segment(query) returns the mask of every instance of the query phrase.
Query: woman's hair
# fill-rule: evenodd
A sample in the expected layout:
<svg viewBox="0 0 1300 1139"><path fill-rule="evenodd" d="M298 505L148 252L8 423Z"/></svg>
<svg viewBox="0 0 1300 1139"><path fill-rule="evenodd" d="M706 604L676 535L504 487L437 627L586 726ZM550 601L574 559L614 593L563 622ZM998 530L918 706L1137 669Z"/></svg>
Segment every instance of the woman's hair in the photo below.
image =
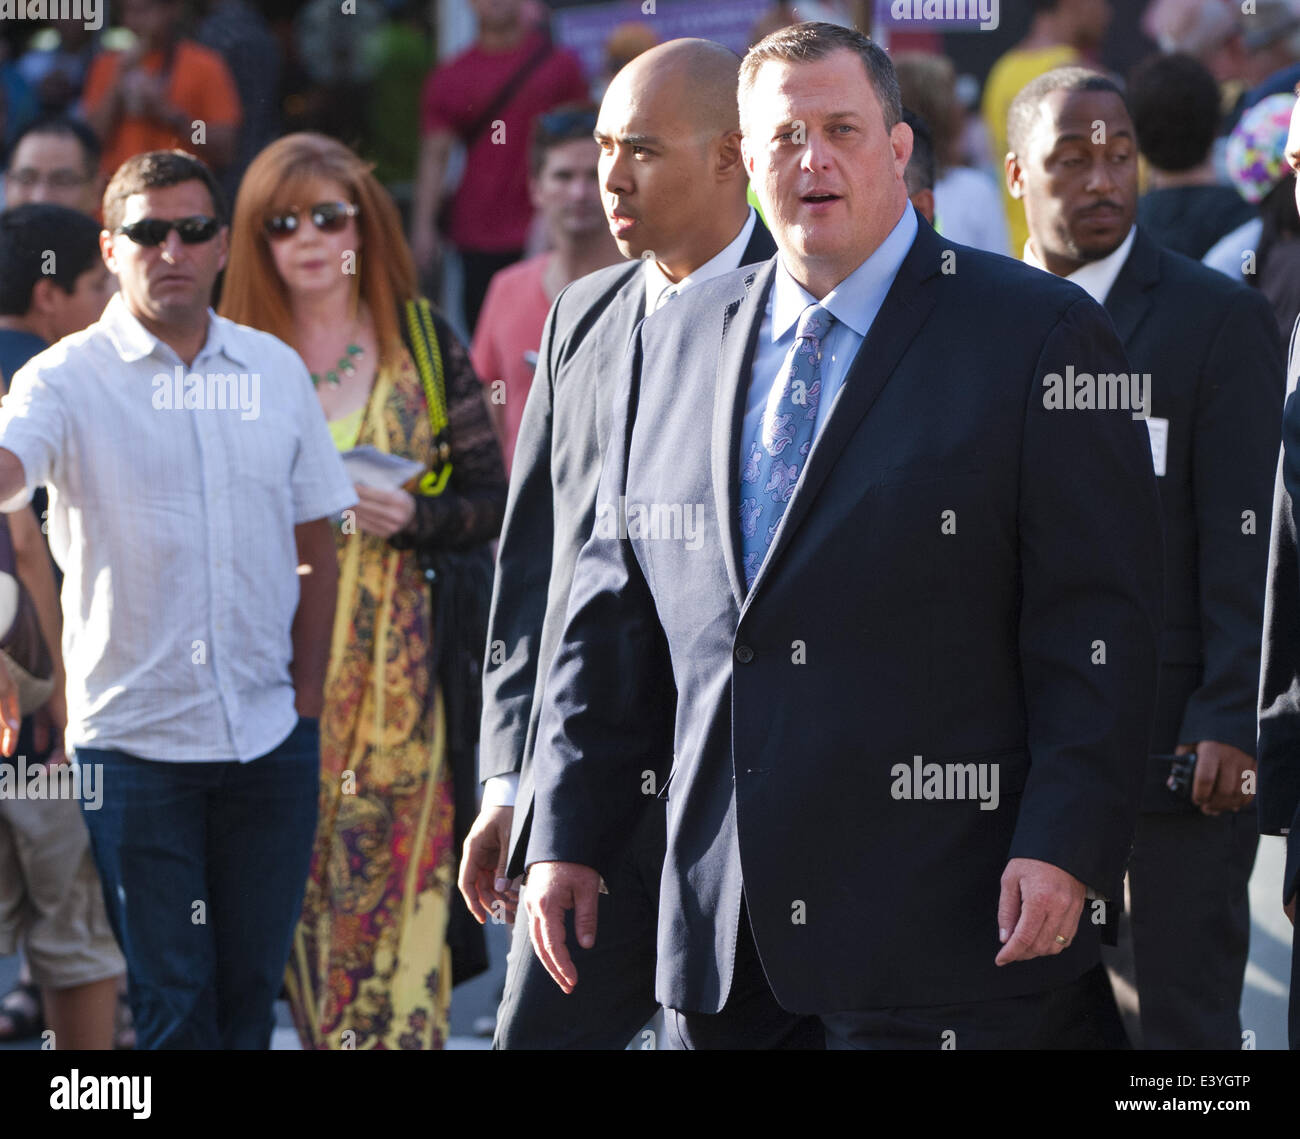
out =
<svg viewBox="0 0 1300 1139"><path fill-rule="evenodd" d="M322 134L303 132L286 135L266 147L254 159L242 179L233 214L229 256L221 302L221 314L234 321L265 330L292 344L294 328L286 288L278 273L262 226L268 217L291 208L307 209L316 203L312 188L323 181L339 182L359 209L355 222L361 239L354 264L360 299L367 304L373 317L381 360L392 360L402 349L400 307L418 295L416 273L395 205L372 173L372 167L341 143Z"/></svg>

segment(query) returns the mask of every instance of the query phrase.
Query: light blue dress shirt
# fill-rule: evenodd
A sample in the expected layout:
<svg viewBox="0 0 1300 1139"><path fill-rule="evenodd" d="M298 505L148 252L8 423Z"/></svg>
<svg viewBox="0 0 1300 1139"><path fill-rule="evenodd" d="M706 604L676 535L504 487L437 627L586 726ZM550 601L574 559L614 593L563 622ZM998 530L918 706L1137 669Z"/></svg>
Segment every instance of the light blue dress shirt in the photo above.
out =
<svg viewBox="0 0 1300 1139"><path fill-rule="evenodd" d="M822 343L821 387L814 429L814 445L822 430L858 350L877 315L919 230L914 208L908 203L897 225L865 261L820 301L794 281L778 256L774 282L760 330L747 397L737 470L743 470L750 440L757 439L765 408L774 386L779 384L786 370L788 357L794 346L798 318L807 306L819 303L837 318Z"/></svg>

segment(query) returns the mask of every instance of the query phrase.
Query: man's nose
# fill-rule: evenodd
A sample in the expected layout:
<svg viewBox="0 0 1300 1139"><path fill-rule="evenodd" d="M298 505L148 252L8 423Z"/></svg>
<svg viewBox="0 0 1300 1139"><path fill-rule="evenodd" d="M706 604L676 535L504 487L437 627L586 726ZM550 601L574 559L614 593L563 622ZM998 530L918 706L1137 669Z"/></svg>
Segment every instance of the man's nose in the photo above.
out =
<svg viewBox="0 0 1300 1139"><path fill-rule="evenodd" d="M177 230L173 228L168 233L160 248L160 256L169 263L175 264L180 257L183 247L183 243Z"/></svg>
<svg viewBox="0 0 1300 1139"><path fill-rule="evenodd" d="M599 168L601 187L606 193L617 194L622 194L630 191L629 160L625 157L617 153L603 158Z"/></svg>
<svg viewBox="0 0 1300 1139"><path fill-rule="evenodd" d="M599 199L600 191L598 180L589 174L582 177L574 178L568 186L568 196L575 204Z"/></svg>
<svg viewBox="0 0 1300 1139"><path fill-rule="evenodd" d="M800 158L800 167L810 172L828 168L830 153L825 141L810 133L805 141Z"/></svg>
<svg viewBox="0 0 1300 1139"><path fill-rule="evenodd" d="M1113 191L1117 185L1115 172L1106 156L1103 155L1093 163L1087 185L1088 190L1098 194L1107 194Z"/></svg>

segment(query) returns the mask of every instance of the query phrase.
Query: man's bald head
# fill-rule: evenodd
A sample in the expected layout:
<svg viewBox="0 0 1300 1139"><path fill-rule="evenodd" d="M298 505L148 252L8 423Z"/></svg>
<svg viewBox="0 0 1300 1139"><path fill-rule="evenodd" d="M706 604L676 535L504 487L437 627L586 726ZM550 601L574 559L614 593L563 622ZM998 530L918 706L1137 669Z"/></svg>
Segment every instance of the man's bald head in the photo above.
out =
<svg viewBox="0 0 1300 1139"><path fill-rule="evenodd" d="M665 124L674 120L682 132L704 140L739 128L736 96L740 58L724 46L704 39L680 38L658 45L638 55L615 76L606 95L657 108Z"/></svg>
<svg viewBox="0 0 1300 1139"><path fill-rule="evenodd" d="M657 45L634 58L613 78L602 102L594 135L602 150L598 166L607 218L622 252L629 257L652 256L671 279L680 280L715 255L736 237L748 218L747 179L743 161L736 99L740 59L725 47L702 39L684 38Z"/></svg>

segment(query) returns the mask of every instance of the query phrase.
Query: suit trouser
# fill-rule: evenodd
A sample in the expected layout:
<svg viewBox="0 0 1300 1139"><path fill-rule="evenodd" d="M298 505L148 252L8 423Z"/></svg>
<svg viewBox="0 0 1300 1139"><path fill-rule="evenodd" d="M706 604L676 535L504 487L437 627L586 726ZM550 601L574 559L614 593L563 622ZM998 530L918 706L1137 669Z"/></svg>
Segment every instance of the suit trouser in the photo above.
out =
<svg viewBox="0 0 1300 1139"><path fill-rule="evenodd" d="M1091 1049L1126 1048L1127 1043L1104 968L1099 964L1077 980L1050 991L1016 997L938 1006L866 1009L807 1016L781 1010L771 992L756 951L746 909L742 905L732 986L725 1007L716 1015L666 1010L666 1024L671 1047L694 1049L797 1049L824 1048L832 1050L939 1049Z"/></svg>
<svg viewBox="0 0 1300 1139"><path fill-rule="evenodd" d="M494 1049L624 1049L659 1009L654 994L659 887L666 846L666 802L649 797L620 861L605 876L609 894L599 896L596 944L588 951L577 945L572 910L566 916L566 941L580 979L572 995L565 995L539 961L529 942L527 917L522 904L512 934L503 999L498 1013Z"/></svg>
<svg viewBox="0 0 1300 1139"><path fill-rule="evenodd" d="M1119 952L1107 962L1137 990L1142 1047L1149 1049L1240 1049L1241 1043L1240 1005L1249 950L1250 925L1248 887L1258 842L1257 813L1251 809L1209 817L1197 811L1140 814L1128 872L1131 966Z"/></svg>

